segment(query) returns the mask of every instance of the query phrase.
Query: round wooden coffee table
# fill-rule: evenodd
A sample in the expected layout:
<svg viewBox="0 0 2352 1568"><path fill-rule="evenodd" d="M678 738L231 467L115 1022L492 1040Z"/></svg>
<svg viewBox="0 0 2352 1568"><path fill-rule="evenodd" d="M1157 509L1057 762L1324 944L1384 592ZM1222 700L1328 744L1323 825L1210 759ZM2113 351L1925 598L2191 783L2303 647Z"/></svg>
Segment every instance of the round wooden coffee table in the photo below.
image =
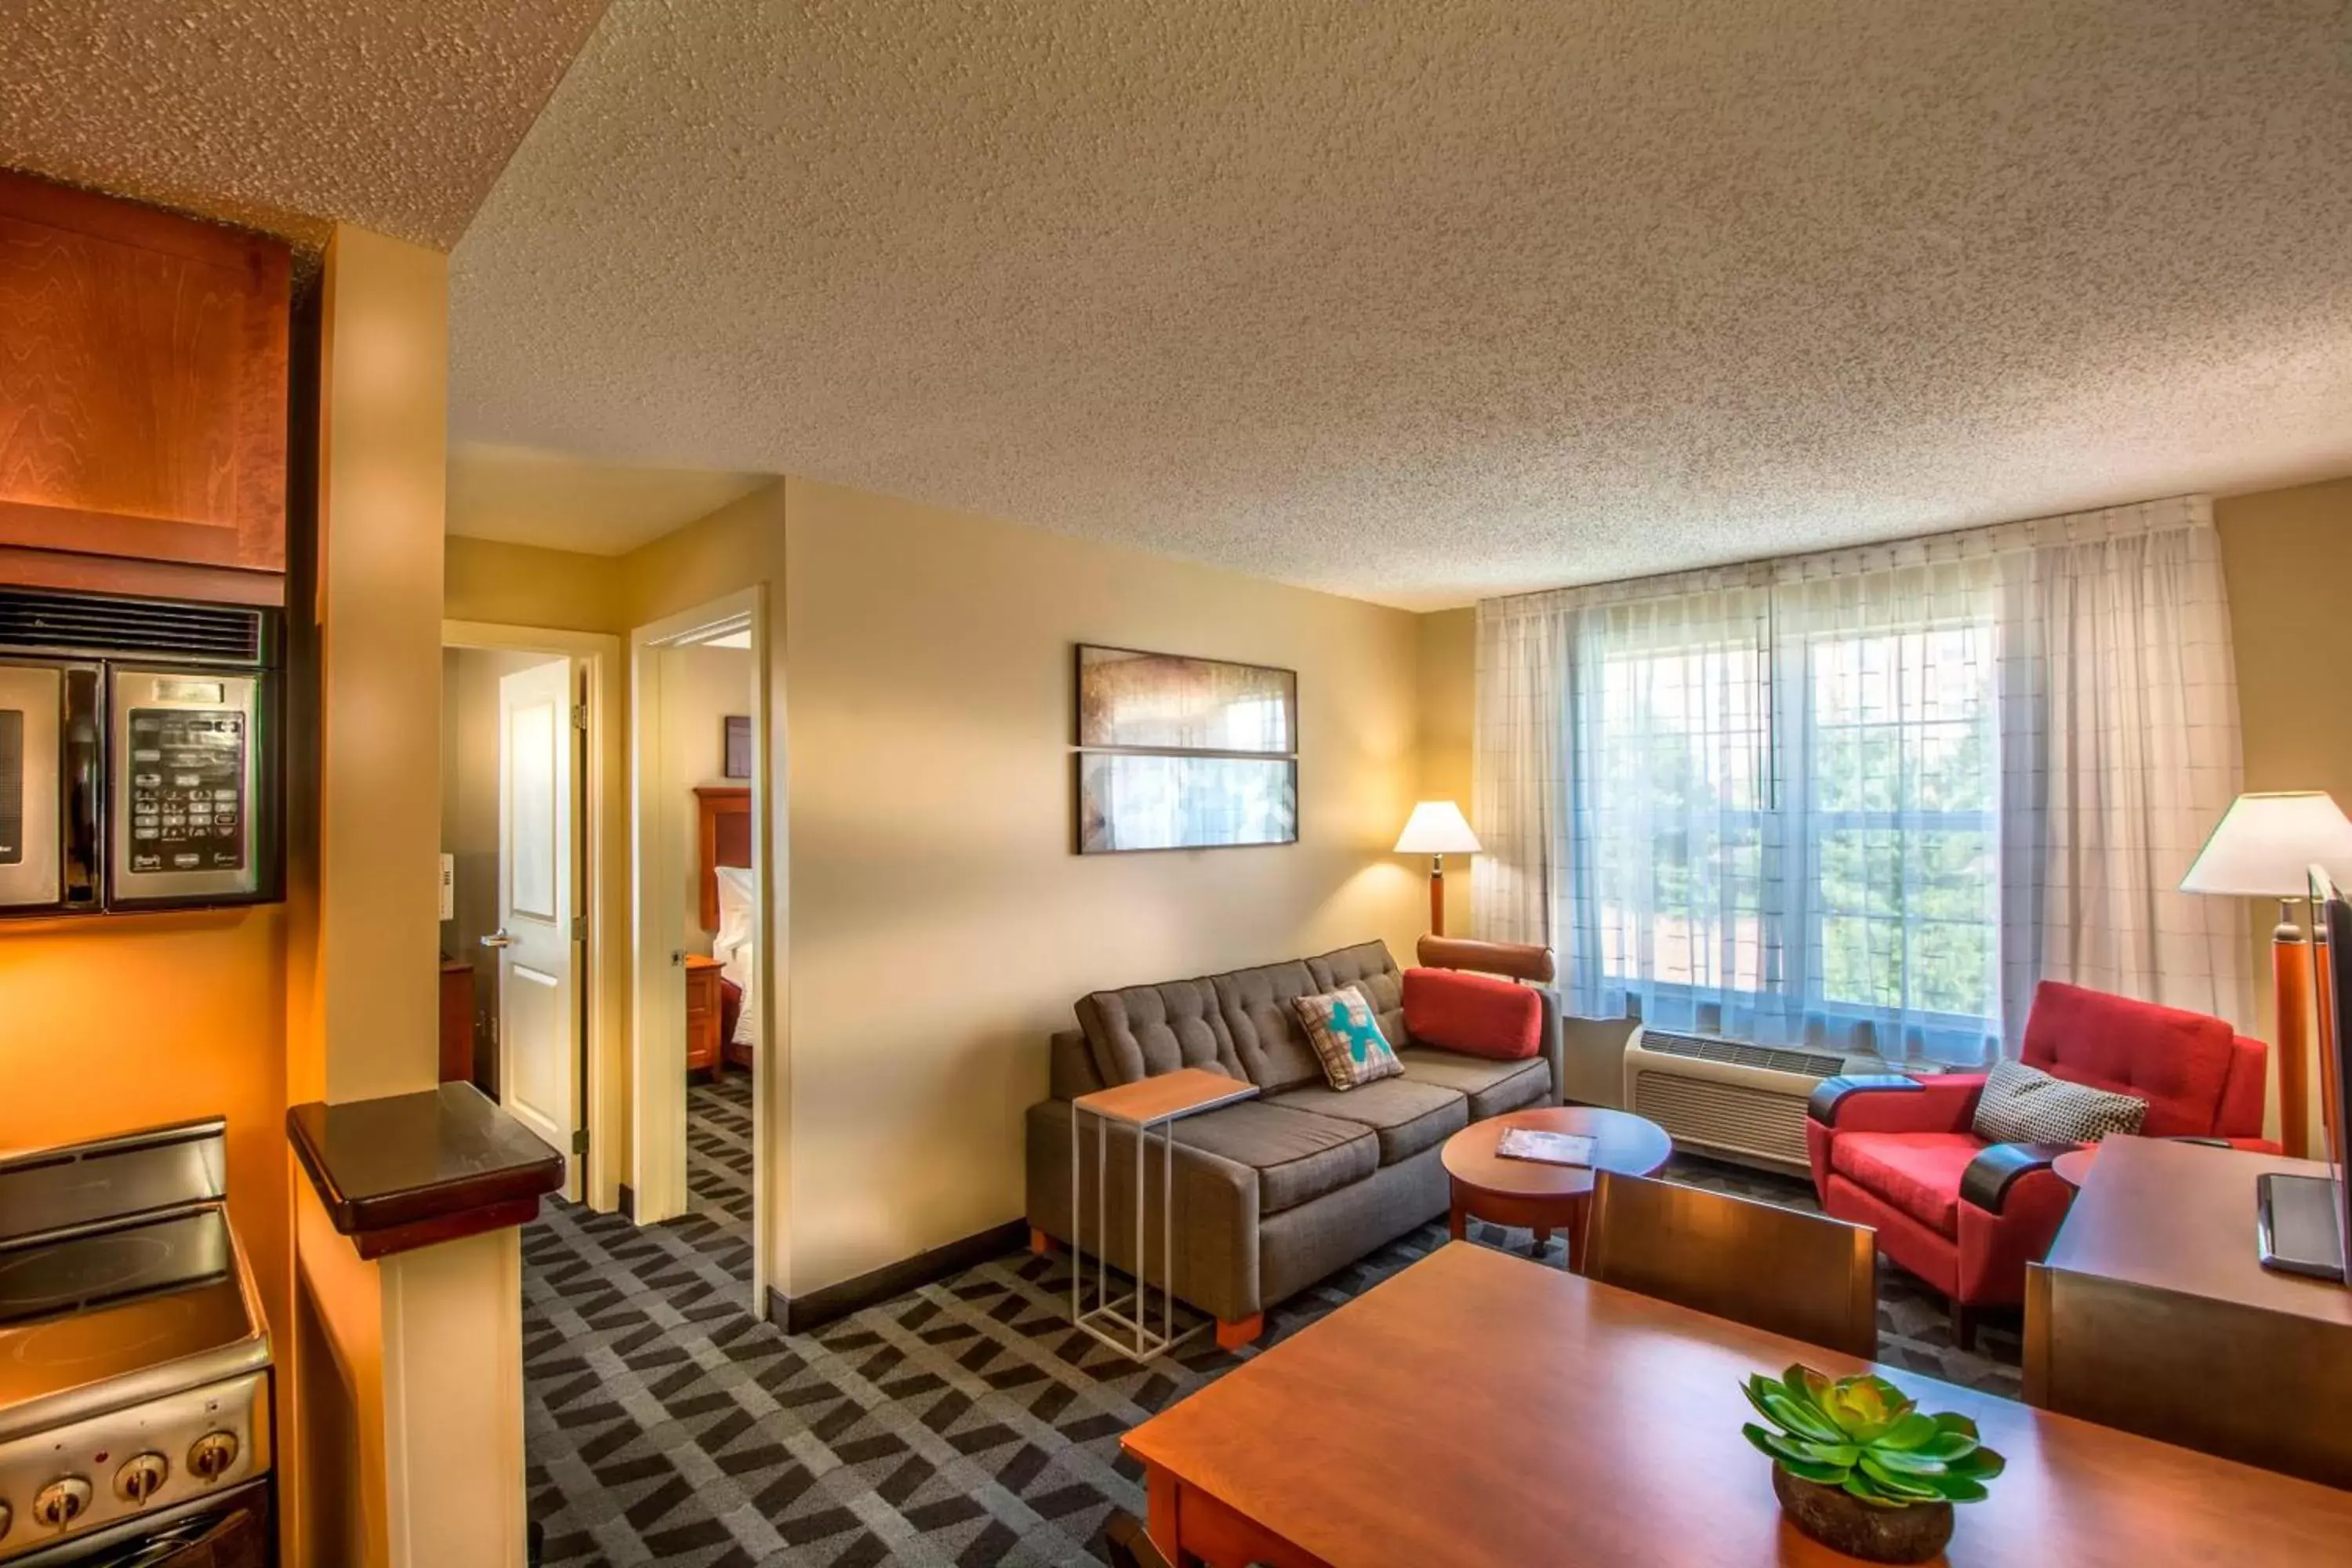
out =
<svg viewBox="0 0 2352 1568"><path fill-rule="evenodd" d="M1447 1141L1441 1157L1451 1182L1450 1228L1453 1238L1463 1239L1467 1218L1532 1229L1540 1247L1557 1229L1568 1233L1568 1268L1576 1272L1582 1266L1585 1224L1596 1169L1646 1177L1660 1169L1673 1154L1672 1138L1658 1125L1626 1112L1594 1107L1556 1107L1508 1113L1471 1125ZM1494 1151L1504 1131L1517 1127L1591 1136L1595 1141L1592 1168L1571 1167L1500 1157Z"/></svg>

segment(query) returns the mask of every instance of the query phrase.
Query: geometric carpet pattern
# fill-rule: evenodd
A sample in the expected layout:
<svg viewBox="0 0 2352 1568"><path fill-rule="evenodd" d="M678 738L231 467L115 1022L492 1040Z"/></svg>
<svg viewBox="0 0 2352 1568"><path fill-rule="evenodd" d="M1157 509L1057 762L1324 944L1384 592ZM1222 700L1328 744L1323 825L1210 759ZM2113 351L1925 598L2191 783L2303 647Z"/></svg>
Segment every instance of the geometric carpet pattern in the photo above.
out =
<svg viewBox="0 0 2352 1568"><path fill-rule="evenodd" d="M688 1088L688 1173L690 1210L735 1233L748 1247L754 1217L752 1077L747 1069L738 1068L719 1083L689 1080ZM749 1282L748 1263L740 1278Z"/></svg>
<svg viewBox="0 0 2352 1568"><path fill-rule="evenodd" d="M1100 1530L1111 1509L1144 1511L1138 1469L1118 1453L1118 1435L1257 1352L1224 1353L1204 1336L1178 1355L1139 1367L1068 1326L1068 1259L1014 1252L806 1335L788 1337L743 1311L749 1243L718 1196L677 1220L648 1227L551 1199L523 1238L529 1503L548 1565L664 1563L687 1568L865 1568L865 1564L1077 1566L1108 1562ZM1881 1361L2014 1396L2018 1391L2016 1337L1988 1327L1974 1355L1952 1347L1941 1301L1889 1267L1881 1278ZM1432 1223L1267 1313L1269 1346L1444 1243L1444 1224ZM1810 1208L1805 1184L1677 1156L1670 1178ZM1528 1252L1529 1233L1474 1225L1474 1240Z"/></svg>

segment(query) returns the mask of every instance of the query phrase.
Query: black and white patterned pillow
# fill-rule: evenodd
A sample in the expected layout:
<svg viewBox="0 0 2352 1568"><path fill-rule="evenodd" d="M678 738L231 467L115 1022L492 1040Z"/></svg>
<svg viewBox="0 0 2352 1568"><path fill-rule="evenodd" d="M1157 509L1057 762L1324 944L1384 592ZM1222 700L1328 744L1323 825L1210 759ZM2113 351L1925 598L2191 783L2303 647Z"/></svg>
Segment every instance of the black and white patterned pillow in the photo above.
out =
<svg viewBox="0 0 2352 1568"><path fill-rule="evenodd" d="M2101 1090L2062 1079L2017 1060L2004 1060L1992 1067L1974 1114L1973 1130L1977 1136L1994 1142L2095 1142L2114 1132L2138 1133L2145 1119L2147 1103L2131 1096Z"/></svg>

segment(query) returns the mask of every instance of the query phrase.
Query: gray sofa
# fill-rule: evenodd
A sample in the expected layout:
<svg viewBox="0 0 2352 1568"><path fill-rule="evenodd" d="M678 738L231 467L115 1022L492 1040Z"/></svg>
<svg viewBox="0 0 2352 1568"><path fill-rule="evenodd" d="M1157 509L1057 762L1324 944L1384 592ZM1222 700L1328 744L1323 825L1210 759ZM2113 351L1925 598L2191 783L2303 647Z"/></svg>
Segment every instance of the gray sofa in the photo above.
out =
<svg viewBox="0 0 2352 1568"><path fill-rule="evenodd" d="M1258 1098L1178 1121L1173 1184L1174 1294L1217 1321L1218 1341L1231 1348L1256 1337L1263 1310L1446 1211L1449 1193L1439 1153L1445 1140L1473 1121L1559 1100L1561 1037L1556 996L1542 986L1543 1048L1536 1058L1504 1062L1415 1044L1403 1029L1401 971L1378 941L1308 958L1203 977L1095 993L1076 1005L1080 1029L1055 1034L1051 1042L1051 1097L1027 1114L1027 1206L1034 1247L1072 1241L1071 1100L1096 1090L1187 1067L1211 1068L1258 1086ZM1364 989L1405 1073L1341 1092L1332 1090L1289 1004L1351 983ZM1087 1121L1079 1142L1088 1253L1104 1249L1115 1268L1136 1269L1134 1140L1118 1126L1109 1128L1107 1246L1096 1235L1096 1124ZM1157 1147L1147 1151L1145 1229L1150 1285L1160 1279L1162 1164Z"/></svg>

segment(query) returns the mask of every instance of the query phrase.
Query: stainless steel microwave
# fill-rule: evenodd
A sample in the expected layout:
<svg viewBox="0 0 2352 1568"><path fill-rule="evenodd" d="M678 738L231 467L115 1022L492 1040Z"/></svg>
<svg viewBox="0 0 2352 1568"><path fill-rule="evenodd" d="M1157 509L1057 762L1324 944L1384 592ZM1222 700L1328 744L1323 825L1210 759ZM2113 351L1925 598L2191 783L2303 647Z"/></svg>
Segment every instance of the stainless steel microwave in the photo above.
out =
<svg viewBox="0 0 2352 1568"><path fill-rule="evenodd" d="M271 609L0 588L0 916L31 917L275 901L282 896L280 612Z"/></svg>

